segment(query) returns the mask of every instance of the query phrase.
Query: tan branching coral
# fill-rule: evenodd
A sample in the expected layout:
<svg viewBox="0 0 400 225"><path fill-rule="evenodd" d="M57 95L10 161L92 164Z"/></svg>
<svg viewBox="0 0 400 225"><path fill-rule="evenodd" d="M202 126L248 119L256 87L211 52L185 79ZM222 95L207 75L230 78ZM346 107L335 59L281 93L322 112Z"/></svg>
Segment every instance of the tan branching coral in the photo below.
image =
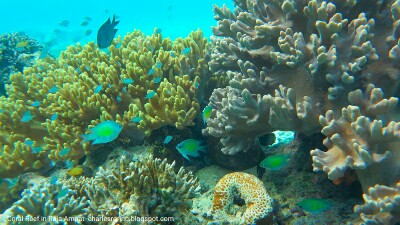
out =
<svg viewBox="0 0 400 225"><path fill-rule="evenodd" d="M194 125L193 120L199 110L198 98L199 90L206 87L206 81L200 81L200 77L204 79L207 75L205 56L207 48L207 41L199 30L190 34L188 38L180 38L173 42L169 38L164 39L156 32L151 36L146 36L138 30L127 34L124 39L117 38L109 48L110 54L103 52L92 42L84 46L71 46L56 59L48 58L39 61L22 73L13 74L10 78L11 83L7 88L9 97L0 98L0 118L2 122L0 133L0 140L3 147L0 156L0 177L11 177L27 171L37 170L49 165L49 159L56 162L68 160L76 163L82 156L95 147L89 143L82 143L81 135L101 122L111 120L123 126L121 136L129 138L137 127L148 136L152 131L165 125L175 126L179 129ZM131 122L134 117L141 117L141 122ZM66 155L59 152L64 149L70 149ZM25 143L28 139L30 144Z"/></svg>
<svg viewBox="0 0 400 225"><path fill-rule="evenodd" d="M259 220L268 218L272 216L272 199L268 194L261 180L253 175L241 172L234 172L226 175L219 180L215 188L212 212L214 214L218 217L223 217L227 216L226 210L232 205L235 197L241 197L245 202L245 210L239 218L230 218L229 221L237 224L241 224L245 225L250 224L256 224Z"/></svg>
<svg viewBox="0 0 400 225"><path fill-rule="evenodd" d="M235 9L231 10L227 7L213 6L217 26L213 28L212 39L214 46L208 68L217 76L225 76L230 79L228 87L213 90L209 105L212 109L211 118L207 120L207 126L202 133L219 138L223 146L221 152L233 155L241 151L249 151L253 145L257 145L257 138L277 130L290 130L307 134L321 132L328 137L324 142L329 151L315 150L311 151L315 171L325 171L330 179L340 179L348 169L355 170L365 192L376 184L393 187L400 178L399 157L400 129L397 104L400 91L399 37L400 0L384 1L350 1L250 0L234 0Z"/></svg>
<svg viewBox="0 0 400 225"><path fill-rule="evenodd" d="M356 206L354 210L355 212L360 214L361 221L360 221L355 224L397 224L400 220L400 181L393 187L389 187L382 185L376 185L373 187L369 188L368 193L363 195L364 200L366 204Z"/></svg>

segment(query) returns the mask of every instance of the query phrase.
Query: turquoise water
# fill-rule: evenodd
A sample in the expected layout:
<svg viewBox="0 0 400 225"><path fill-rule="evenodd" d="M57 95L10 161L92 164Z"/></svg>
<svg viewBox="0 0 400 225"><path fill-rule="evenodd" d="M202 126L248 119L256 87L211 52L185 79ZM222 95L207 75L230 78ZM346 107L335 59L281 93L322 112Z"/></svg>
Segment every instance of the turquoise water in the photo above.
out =
<svg viewBox="0 0 400 225"><path fill-rule="evenodd" d="M138 29L150 35L155 27L161 28L164 37L170 37L174 39L178 37L185 36L198 28L202 29L206 37L211 36L211 26L215 25L212 9L213 3L221 6L225 3L228 7L233 8L233 2L228 0L185 1L181 0L140 1L136 0L130 1L81 1L77 0L65 1L59 1L43 0L39 1L25 0L19 1L8 0L1 1L2 9L2 18L6 18L0 21L0 33L15 32L23 31L40 42L52 42L52 47L51 52L56 53L62 50L69 45L78 42L82 44L87 42L96 40L97 29L110 17L114 14L119 17L120 22L117 27L118 31L117 35L123 35L128 32ZM92 19L87 26L81 26L84 17L90 17ZM69 21L68 27L63 27L58 24L65 20ZM92 31L89 36L84 36L87 29ZM57 28L60 32L54 32Z"/></svg>

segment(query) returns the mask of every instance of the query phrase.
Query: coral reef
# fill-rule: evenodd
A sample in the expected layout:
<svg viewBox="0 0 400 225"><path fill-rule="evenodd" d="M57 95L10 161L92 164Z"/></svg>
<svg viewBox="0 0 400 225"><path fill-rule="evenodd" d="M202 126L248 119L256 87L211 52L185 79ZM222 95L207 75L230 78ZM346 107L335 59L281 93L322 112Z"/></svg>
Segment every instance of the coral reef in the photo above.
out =
<svg viewBox="0 0 400 225"><path fill-rule="evenodd" d="M400 178L398 161L400 153L398 149L400 128L396 114L399 110L396 97L400 96L399 32L400 1L316 1L235 0L234 12L226 7L214 7L215 19L219 22L214 28L212 40L215 46L212 52L209 67L212 73L230 78L228 87L215 89L211 96L209 105L213 109L203 134L219 138L223 146L221 152L232 155L252 150L259 137L277 130L295 131L308 135L322 131L327 137L323 144L328 147L328 151L312 150L315 171L325 171L330 179L334 180L342 177L347 169L355 170L365 193L376 184L384 185L390 188L394 187ZM379 32L373 30L378 26Z"/></svg>
<svg viewBox="0 0 400 225"><path fill-rule="evenodd" d="M60 224L64 219L71 218L84 218L88 212L87 206L88 207L90 203L85 197L75 197L76 193L67 186L60 184L55 184L43 183L26 190L22 193L22 199L13 204L13 206L6 211L3 216L15 218L18 221L9 221L5 224L25 224L29 223L42 224ZM80 220L74 221L70 220L67 224L82 224ZM40 218L46 218L45 222Z"/></svg>
<svg viewBox="0 0 400 225"><path fill-rule="evenodd" d="M136 162L131 162L123 156L122 156L116 166L105 169L102 166L94 178L85 178L83 177L71 179L66 181L66 185L70 185L72 189L77 191L77 195L91 200L90 209L90 215L94 216L123 217L127 218L140 217L173 217L178 224L190 224L189 210L191 207L191 199L199 195L201 189L197 179L193 176L191 172L186 172L182 166L177 173L174 171L175 167L175 163L169 164L166 159L154 159L150 156Z"/></svg>
<svg viewBox="0 0 400 225"><path fill-rule="evenodd" d="M40 52L43 47L35 40L31 38L26 34L17 32L7 33L0 36L0 95L5 95L5 89L4 85L10 83L9 78L10 75L17 72L23 72L25 67L33 65L34 61L40 56Z"/></svg>
<svg viewBox="0 0 400 225"><path fill-rule="evenodd" d="M102 122L109 120L115 121L123 127L119 138L134 139L139 130L150 136L151 131L166 125L170 125L180 129L194 124L193 120L199 110L198 91L206 87L207 68L205 58L207 42L199 29L184 39L180 38L172 42L169 38L163 39L157 31L151 36L146 36L138 30L127 34L123 40L119 36L109 48L110 54L103 52L92 42L84 46L71 46L56 59L48 58L37 61L32 67L24 69L24 73L15 73L10 76L11 84L7 86L8 97L0 98L1 119L0 142L3 147L0 156L0 177L13 177L25 172L46 169L51 162L68 161L76 164L81 157L96 148L88 143L81 143L83 135ZM69 149L68 154L61 154L62 149ZM136 117L141 118L139 122L131 121Z"/></svg>
<svg viewBox="0 0 400 225"><path fill-rule="evenodd" d="M261 180L253 175L241 172L234 172L226 175L219 180L214 191L214 197L212 209L212 213L219 217L227 216L227 211L232 205L235 198L240 198L244 200L246 209L240 217L236 219L234 215L228 221L238 224L254 224L264 219L272 219L272 199L268 194Z"/></svg>

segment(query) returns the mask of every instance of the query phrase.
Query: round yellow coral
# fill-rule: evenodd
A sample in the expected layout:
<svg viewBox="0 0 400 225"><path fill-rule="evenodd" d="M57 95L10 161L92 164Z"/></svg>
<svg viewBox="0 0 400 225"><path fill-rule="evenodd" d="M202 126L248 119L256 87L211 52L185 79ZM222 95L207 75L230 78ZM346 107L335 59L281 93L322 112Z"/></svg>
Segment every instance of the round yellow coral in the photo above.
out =
<svg viewBox="0 0 400 225"><path fill-rule="evenodd" d="M253 175L241 172L233 172L235 173L230 173L221 178L215 187L212 211L214 214L227 216L227 210L232 203L233 203L234 197L239 195L245 202L246 208L241 218L238 218L240 224L256 224L259 220L268 218L273 209L272 204L272 198L268 194L261 180Z"/></svg>

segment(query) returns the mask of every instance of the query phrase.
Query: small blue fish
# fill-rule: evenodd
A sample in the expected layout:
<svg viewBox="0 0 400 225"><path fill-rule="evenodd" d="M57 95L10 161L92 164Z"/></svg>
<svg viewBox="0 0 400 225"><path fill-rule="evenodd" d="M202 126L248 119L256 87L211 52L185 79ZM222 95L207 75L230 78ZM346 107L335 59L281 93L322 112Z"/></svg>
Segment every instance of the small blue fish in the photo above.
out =
<svg viewBox="0 0 400 225"><path fill-rule="evenodd" d="M60 156L63 157L67 155L70 151L70 148L66 148L62 149L59 153Z"/></svg>
<svg viewBox="0 0 400 225"><path fill-rule="evenodd" d="M119 135L122 129L122 126L114 121L109 120L101 123L92 128L88 130L92 133L83 135L82 134L83 142L93 141L92 144L102 144L111 142L115 140Z"/></svg>
<svg viewBox="0 0 400 225"><path fill-rule="evenodd" d="M195 82L195 87L198 88L199 87L199 83L197 82Z"/></svg>
<svg viewBox="0 0 400 225"><path fill-rule="evenodd" d="M183 48L182 54L186 54L190 53L191 49L192 48L188 47L184 49Z"/></svg>
<svg viewBox="0 0 400 225"><path fill-rule="evenodd" d="M163 144L167 144L172 140L172 136L166 136L164 140Z"/></svg>
<svg viewBox="0 0 400 225"><path fill-rule="evenodd" d="M37 100L33 102L32 105L34 107L38 107L40 105L40 101Z"/></svg>
<svg viewBox="0 0 400 225"><path fill-rule="evenodd" d="M103 87L101 86L103 85L99 85L95 88L94 93L96 94L100 93Z"/></svg>
<svg viewBox="0 0 400 225"><path fill-rule="evenodd" d="M70 191L66 188L64 189L63 189L59 192L58 193L56 196L57 198L61 198L67 196L69 192Z"/></svg>
<svg viewBox="0 0 400 225"><path fill-rule="evenodd" d="M54 184L53 185L57 183L58 179L56 176L52 176L50 179L50 184Z"/></svg>
<svg viewBox="0 0 400 225"><path fill-rule="evenodd" d="M121 102L122 100L123 99L119 96L116 97L117 102Z"/></svg>
<svg viewBox="0 0 400 225"><path fill-rule="evenodd" d="M135 81L133 79L129 78L125 78L121 81L125 84L129 84L128 85L133 83Z"/></svg>
<svg viewBox="0 0 400 225"><path fill-rule="evenodd" d="M27 111L25 112L24 113L22 119L21 117L21 122L25 122L23 123L31 121L34 117L33 115L32 117L31 111Z"/></svg>
<svg viewBox="0 0 400 225"><path fill-rule="evenodd" d="M66 160L65 165L66 163L66 168L70 169L71 168L74 166L74 162L69 160Z"/></svg>
<svg viewBox="0 0 400 225"><path fill-rule="evenodd" d="M161 68L163 64L160 62L159 61L156 65L156 68Z"/></svg>
<svg viewBox="0 0 400 225"><path fill-rule="evenodd" d="M172 52L169 54L173 57L175 57L175 53L173 52Z"/></svg>
<svg viewBox="0 0 400 225"><path fill-rule="evenodd" d="M8 179L6 179L4 180L8 182L8 187L10 188L16 185L18 181L18 177L14 177L16 178Z"/></svg>
<svg viewBox="0 0 400 225"><path fill-rule="evenodd" d="M143 119L141 117L137 116L138 117L134 117L131 121L135 123L137 123L141 121Z"/></svg>
<svg viewBox="0 0 400 225"><path fill-rule="evenodd" d="M57 119L58 115L57 113L53 114L52 114L50 118L51 121L55 121Z"/></svg>
<svg viewBox="0 0 400 225"><path fill-rule="evenodd" d="M148 71L148 75L153 75L155 71L153 68Z"/></svg>
<svg viewBox="0 0 400 225"><path fill-rule="evenodd" d="M154 97L156 93L157 92L152 91L150 92L146 95L146 99L150 99Z"/></svg>
<svg viewBox="0 0 400 225"><path fill-rule="evenodd" d="M32 140L26 139L24 142L25 144L31 147L33 146L34 142Z"/></svg>
<svg viewBox="0 0 400 225"><path fill-rule="evenodd" d="M155 28L155 33L157 34L161 34L162 33L162 29L160 28Z"/></svg>
<svg viewBox="0 0 400 225"><path fill-rule="evenodd" d="M156 84L160 82L161 80L161 78L160 77L156 77L154 80L154 84L155 82Z"/></svg>
<svg viewBox="0 0 400 225"><path fill-rule="evenodd" d="M48 93L54 94L60 89L56 86L51 87L48 91Z"/></svg>
<svg viewBox="0 0 400 225"><path fill-rule="evenodd" d="M188 139L183 141L176 146L176 148L181 155L185 158L189 160L188 156L197 157L201 154L198 153L201 151L206 151L207 146L201 146L201 141L200 141L193 139Z"/></svg>
<svg viewBox="0 0 400 225"><path fill-rule="evenodd" d="M212 111L212 107L210 106L206 106L203 110L202 117L203 115L203 121L205 125L207 120L208 119L211 117Z"/></svg>
<svg viewBox="0 0 400 225"><path fill-rule="evenodd" d="M123 87L122 92L125 93L127 92L127 88L125 87Z"/></svg>

